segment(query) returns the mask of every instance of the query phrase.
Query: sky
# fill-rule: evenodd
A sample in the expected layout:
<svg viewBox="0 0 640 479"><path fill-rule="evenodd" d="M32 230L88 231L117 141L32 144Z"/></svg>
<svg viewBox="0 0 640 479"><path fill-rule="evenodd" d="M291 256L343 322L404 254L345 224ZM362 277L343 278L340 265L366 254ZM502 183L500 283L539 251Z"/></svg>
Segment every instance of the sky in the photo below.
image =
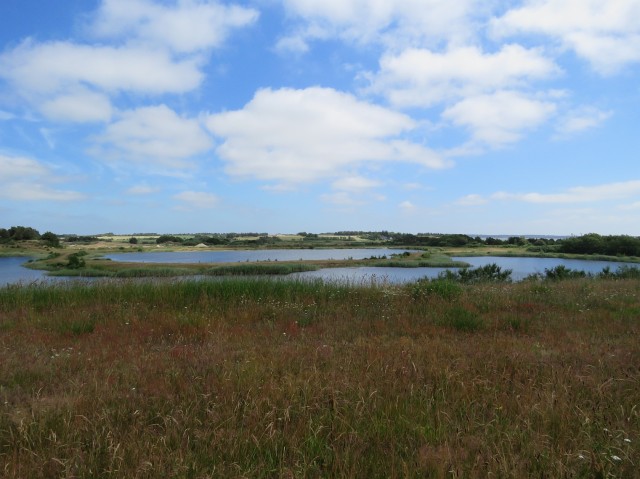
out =
<svg viewBox="0 0 640 479"><path fill-rule="evenodd" d="M23 225L57 233L100 234L227 232L314 233L349 230L446 233L539 235L640 234L640 0L65 0L1 0L0 5L0 227Z"/></svg>

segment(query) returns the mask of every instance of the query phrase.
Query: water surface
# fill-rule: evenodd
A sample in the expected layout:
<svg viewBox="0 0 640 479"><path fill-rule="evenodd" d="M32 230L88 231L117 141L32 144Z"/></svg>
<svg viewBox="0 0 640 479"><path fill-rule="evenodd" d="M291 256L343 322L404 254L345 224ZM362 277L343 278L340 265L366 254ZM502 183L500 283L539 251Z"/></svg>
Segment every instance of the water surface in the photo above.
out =
<svg viewBox="0 0 640 479"><path fill-rule="evenodd" d="M382 248L376 249L354 248L352 249L290 249L254 250L201 251L179 252L141 252L109 254L104 257L114 261L142 263L224 263L270 261L346 260L350 258L356 260L368 258L372 256L378 257L383 256L390 258L392 254L400 254L409 250Z"/></svg>
<svg viewBox="0 0 640 479"><path fill-rule="evenodd" d="M21 265L29 261L30 258L22 257L0 257L0 287L10 284L21 283L21 282L26 284L36 281L42 280L47 278L43 271L28 269Z"/></svg>

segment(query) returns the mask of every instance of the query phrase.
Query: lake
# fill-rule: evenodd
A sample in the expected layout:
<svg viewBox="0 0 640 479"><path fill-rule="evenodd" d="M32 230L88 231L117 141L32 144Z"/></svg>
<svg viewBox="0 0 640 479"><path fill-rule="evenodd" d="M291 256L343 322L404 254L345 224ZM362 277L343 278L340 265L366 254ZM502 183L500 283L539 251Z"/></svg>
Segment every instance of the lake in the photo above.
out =
<svg viewBox="0 0 640 479"><path fill-rule="evenodd" d="M111 254L105 255L105 258L115 261L141 263L232 263L239 262L317 260L331 260L364 259L373 256L385 256L389 259L392 254L400 254L405 251L415 251L410 250L382 248L376 249L352 248L354 249L290 249L254 250L201 251L179 252L142 252Z"/></svg>
<svg viewBox="0 0 640 479"><path fill-rule="evenodd" d="M468 263L474 268L495 263L504 270L512 269L511 279L519 282L531 274L544 273L544 269L551 269L561 265L571 269L583 271L594 274L600 273L605 267L609 267L613 272L623 265L635 267L640 267L640 264L604 261L577 260L553 258L496 257L453 257L453 261L460 261ZM369 282L384 282L398 284L412 282L425 277L435 278L447 268L397 268L375 267L355 267L351 268L330 268L307 272L295 273L288 276L309 279L317 278L329 281L339 281L357 284L365 284ZM448 268L454 270L458 268Z"/></svg>
<svg viewBox="0 0 640 479"><path fill-rule="evenodd" d="M28 269L22 266L24 263L28 262L30 258L22 257L0 257L0 287L8 284L21 283L30 283L34 281L42 280L47 278L43 271L33 270Z"/></svg>
<svg viewBox="0 0 640 479"><path fill-rule="evenodd" d="M401 253L406 250L384 249L355 249L297 250L263 250L180 252L125 253L106 256L115 261L158 263L202 263L215 262L222 263L256 261L266 261L342 259L361 259L373 256L390 256L395 253ZM347 282L355 284L366 284L371 282L401 284L415 281L423 277L435 278L446 268L400 268L378 267L341 267L291 274L285 278L300 278ZM595 274L607 266L613 271L624 265L640 267L640 264L628 263L548 258L496 257L454 257L453 260L468 262L473 268L496 262L502 269L512 269L512 280L520 281L530 274L543 273L545 269L549 269L562 265L570 269L579 270ZM30 270L22 266L29 258L0 258L0 287L8 284L33 282L43 280L52 281L69 280L61 277L47 277L43 271Z"/></svg>

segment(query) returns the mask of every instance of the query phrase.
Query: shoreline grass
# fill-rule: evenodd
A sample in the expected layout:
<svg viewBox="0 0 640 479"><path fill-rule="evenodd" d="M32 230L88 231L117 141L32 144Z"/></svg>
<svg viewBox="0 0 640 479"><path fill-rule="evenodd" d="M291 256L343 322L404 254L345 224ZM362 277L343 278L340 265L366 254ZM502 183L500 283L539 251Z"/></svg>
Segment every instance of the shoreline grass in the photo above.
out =
<svg viewBox="0 0 640 479"><path fill-rule="evenodd" d="M415 287L237 278L219 281L65 283L0 288L0 460L0 470L6 478L91 477L367 477L635 477L640 459L640 320L640 281L628 279L584 279L448 286L436 280L416 293Z"/></svg>

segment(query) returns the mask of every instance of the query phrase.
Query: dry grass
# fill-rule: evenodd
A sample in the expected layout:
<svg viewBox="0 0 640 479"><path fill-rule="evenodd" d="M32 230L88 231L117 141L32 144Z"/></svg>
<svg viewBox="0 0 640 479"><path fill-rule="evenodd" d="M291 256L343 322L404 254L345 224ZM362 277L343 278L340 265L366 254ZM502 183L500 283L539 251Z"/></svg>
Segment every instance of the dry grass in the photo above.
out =
<svg viewBox="0 0 640 479"><path fill-rule="evenodd" d="M637 477L640 466L640 281L597 280L464 286L449 295L436 288L417 292L410 287L342 285L235 280L209 282L157 283L102 283L97 286L0 288L0 476L11 478L88 477L148 478L269 477Z"/></svg>

